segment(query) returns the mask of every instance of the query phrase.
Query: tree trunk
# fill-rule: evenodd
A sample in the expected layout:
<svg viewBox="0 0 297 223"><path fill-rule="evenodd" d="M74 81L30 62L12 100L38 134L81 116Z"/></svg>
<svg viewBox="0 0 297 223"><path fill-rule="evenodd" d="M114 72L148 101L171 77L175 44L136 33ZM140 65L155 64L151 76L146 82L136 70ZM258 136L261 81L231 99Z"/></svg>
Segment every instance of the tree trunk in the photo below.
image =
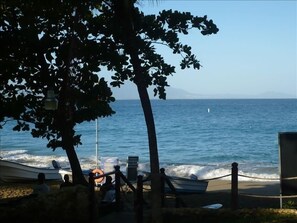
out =
<svg viewBox="0 0 297 223"><path fill-rule="evenodd" d="M145 82L145 78L147 74L143 70L141 66L141 61L138 54L138 49L136 43L137 43L136 38L137 40L136 34L134 30L134 25L132 16L134 9L134 0L119 0L115 2L115 16L119 25L122 29L123 33L122 32L125 47L127 52L131 58L131 63L133 67L135 78L134 82L136 83L139 95L145 118L147 128L149 147L150 158L151 174L151 179L152 197L151 201L152 209L152 222L157 223L162 223L161 200L161 179L159 171L159 162L157 142L154 119L151 105Z"/></svg>
<svg viewBox="0 0 297 223"><path fill-rule="evenodd" d="M68 74L68 70L64 72L63 81L60 92L59 97L58 118L56 122L60 131L62 140L62 147L66 152L70 165L72 172L72 180L74 184L87 185L87 182L83 175L81 167L74 147L73 142L73 138L75 133L74 129L75 125L74 120L75 108L74 103L75 103L72 99L70 91L70 74Z"/></svg>
<svg viewBox="0 0 297 223"><path fill-rule="evenodd" d="M152 222L157 223L162 223L161 200L161 176L159 170L159 161L157 141L155 126L154 118L151 104L147 90L146 85L144 82L146 73L142 69L141 65L141 61L139 57L137 47L134 43L136 38L135 32L129 32L129 37L126 42L127 46L131 59L131 63L134 69L135 81L138 91L144 115L147 128L148 139L149 145L150 163L151 173L151 181L152 197L151 201L152 209Z"/></svg>
<svg viewBox="0 0 297 223"><path fill-rule="evenodd" d="M157 142L154 119L151 105L147 89L145 86L138 84L137 86L139 95L141 102L145 118L147 128L149 145L150 162L151 172L151 179L152 199L151 198L152 205L152 222L160 223L163 222L161 208L161 176L159 172L159 160Z"/></svg>
<svg viewBox="0 0 297 223"><path fill-rule="evenodd" d="M137 86L140 99L144 114L147 127L148 137L150 151L150 158L151 172L154 173L159 173L159 161L157 143L156 133L154 119L151 104L147 90L147 88L142 86L143 85L138 84Z"/></svg>
<svg viewBox="0 0 297 223"><path fill-rule="evenodd" d="M85 185L87 186L88 184L82 172L82 171L78 158L73 145L70 145L66 148L65 149L66 153L69 160L72 172L72 179L74 184L78 184Z"/></svg>
<svg viewBox="0 0 297 223"><path fill-rule="evenodd" d="M62 146L65 151L69 161L72 172L72 180L74 184L88 185L86 180L84 177L75 149L73 145L73 130L74 126L69 123L73 120L67 120L66 118L70 118L65 116L65 120L62 125L61 128L62 142Z"/></svg>
<svg viewBox="0 0 297 223"><path fill-rule="evenodd" d="M151 180L152 198L151 202L152 208L152 222L157 223L162 223L161 200L161 176L159 170L159 161L157 141L154 119L151 104L145 82L144 84L146 74L142 72L141 63L136 46L133 44L136 37L134 32L130 32L126 42L127 46L131 59L131 63L134 69L135 81L138 91L144 115L147 128L149 147L150 160L151 176Z"/></svg>

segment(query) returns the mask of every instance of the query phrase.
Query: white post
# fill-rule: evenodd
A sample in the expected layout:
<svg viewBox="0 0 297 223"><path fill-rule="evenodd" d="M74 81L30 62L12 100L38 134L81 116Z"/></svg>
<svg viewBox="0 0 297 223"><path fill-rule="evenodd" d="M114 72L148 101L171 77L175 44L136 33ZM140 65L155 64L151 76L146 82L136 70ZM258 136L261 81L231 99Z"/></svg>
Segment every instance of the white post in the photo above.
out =
<svg viewBox="0 0 297 223"><path fill-rule="evenodd" d="M98 168L98 117L96 120L96 141L95 146L96 148L95 147L96 151L96 168Z"/></svg>
<svg viewBox="0 0 297 223"><path fill-rule="evenodd" d="M1 150L1 134L0 136L0 152Z"/></svg>

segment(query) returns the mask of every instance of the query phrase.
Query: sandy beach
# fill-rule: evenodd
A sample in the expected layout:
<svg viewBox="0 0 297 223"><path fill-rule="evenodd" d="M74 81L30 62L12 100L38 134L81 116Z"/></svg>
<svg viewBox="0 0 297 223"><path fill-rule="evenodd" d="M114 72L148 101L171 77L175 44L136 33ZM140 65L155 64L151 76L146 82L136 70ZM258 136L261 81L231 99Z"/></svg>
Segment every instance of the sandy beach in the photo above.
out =
<svg viewBox="0 0 297 223"><path fill-rule="evenodd" d="M280 198L279 200L280 189L279 182L274 182L252 181L239 181L238 188L238 202L239 208L260 208L258 207L267 208L280 208ZM205 205L213 203L222 203L224 208L231 208L231 182L226 180L214 180L209 182L207 192L204 194L198 195L201 201L202 202L197 203L197 206ZM285 199L282 200L285 202Z"/></svg>
<svg viewBox="0 0 297 223"><path fill-rule="evenodd" d="M20 198L26 196L30 195L33 191L33 186L34 188L35 183L11 183L1 182L0 180L0 202L2 202L2 203L8 200L12 200ZM50 187L51 191L55 191L59 190L59 186L61 182L47 182L47 183Z"/></svg>
<svg viewBox="0 0 297 223"><path fill-rule="evenodd" d="M254 181L250 182L244 181L239 183L238 188L239 195L238 198L238 204L239 210L243 210L247 208L251 210L258 210L260 207L268 210L279 210L280 205L279 192L279 182L260 182ZM209 182L207 191L203 194L179 195L180 205L179 211L185 210L187 212L191 210L201 209L202 206L219 203L224 206L219 210L225 210L229 213L231 206L231 182L226 180L213 180ZM84 200L88 199L88 194L80 189L73 189L67 196L59 188L60 182L47 182L51 189L51 195L40 202L47 208L52 207L47 203L54 202L55 208L49 209L54 213L63 211L66 212L77 213L82 209L89 206ZM0 182L0 207L7 211L12 211L19 210L23 211L22 215L26 217L27 210L31 210L28 205L22 206L23 204L18 201L31 194L34 183L21 184L19 183L8 183ZM123 186L121 191L121 199L123 203L123 211L105 215L98 218L98 222L116 222L120 218L125 220L121 222L133 222L135 218L133 193ZM164 212L178 209L171 209L176 207L176 198L172 195L166 195L165 206ZM150 206L149 201L150 193L149 186L146 185L144 189L144 198L147 203L144 212L149 213L146 208ZM297 203L297 198L287 199L283 199L284 204L289 200ZM63 203L68 203L72 205L67 209L63 208ZM88 214L85 213L80 219L85 219ZM36 206L36 200L30 203ZM0 216L1 220L7 217ZM39 217L45 214L39 213ZM38 216L34 219L38 221ZM10 222L7 218L5 222ZM68 218L69 221L74 219ZM80 209L77 205L81 205ZM78 219L74 218L79 222ZM27 217L29 219L32 217Z"/></svg>
<svg viewBox="0 0 297 223"><path fill-rule="evenodd" d="M249 181L241 181L238 186L239 200L239 207L242 208L248 207L249 208L260 207L275 208L279 208L280 204L279 193L279 182ZM188 195L180 195L181 198L188 207L199 207L213 203L219 203L223 204L223 207L229 208L231 204L231 182L227 180L213 180L208 182L209 184L206 193L202 194ZM17 199L24 196L31 194L34 183L29 183L25 184L21 183L8 183L0 182L0 202L4 202L13 199ZM48 182L52 192L53 191L58 191L60 182ZM171 205L173 198L169 194L166 201L169 205ZM296 198L291 199L287 198L282 200L285 202L288 200L296 200ZM144 192L148 192L148 187Z"/></svg>

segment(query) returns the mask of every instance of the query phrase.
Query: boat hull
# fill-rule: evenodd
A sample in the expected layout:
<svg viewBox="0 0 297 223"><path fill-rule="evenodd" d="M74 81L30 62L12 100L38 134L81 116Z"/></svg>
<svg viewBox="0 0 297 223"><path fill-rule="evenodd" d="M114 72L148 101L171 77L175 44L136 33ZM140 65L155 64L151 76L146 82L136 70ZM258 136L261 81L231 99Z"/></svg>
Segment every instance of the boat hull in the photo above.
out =
<svg viewBox="0 0 297 223"><path fill-rule="evenodd" d="M183 178L175 177L168 177L170 181L174 187L176 192L179 193L197 194L201 193L205 193L207 189L208 183L208 181L202 180L195 180ZM173 192L166 183L165 188L166 192L171 193L169 192Z"/></svg>
<svg viewBox="0 0 297 223"><path fill-rule="evenodd" d="M0 160L0 179L5 182L25 182L36 181L37 179L38 173L44 173L45 175L46 180L56 180L61 181L62 179L60 172L59 174L59 169L41 168L29 166L21 164L14 162L4 160Z"/></svg>

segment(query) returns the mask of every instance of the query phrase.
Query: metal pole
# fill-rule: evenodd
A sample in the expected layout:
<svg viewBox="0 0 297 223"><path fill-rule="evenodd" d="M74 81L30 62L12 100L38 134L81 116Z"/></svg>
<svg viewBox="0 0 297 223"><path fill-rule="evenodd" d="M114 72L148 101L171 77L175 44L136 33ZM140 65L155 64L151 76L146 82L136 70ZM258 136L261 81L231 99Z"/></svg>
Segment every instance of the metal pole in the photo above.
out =
<svg viewBox="0 0 297 223"><path fill-rule="evenodd" d="M95 144L96 156L96 168L98 168L98 117L96 120L96 140Z"/></svg>

